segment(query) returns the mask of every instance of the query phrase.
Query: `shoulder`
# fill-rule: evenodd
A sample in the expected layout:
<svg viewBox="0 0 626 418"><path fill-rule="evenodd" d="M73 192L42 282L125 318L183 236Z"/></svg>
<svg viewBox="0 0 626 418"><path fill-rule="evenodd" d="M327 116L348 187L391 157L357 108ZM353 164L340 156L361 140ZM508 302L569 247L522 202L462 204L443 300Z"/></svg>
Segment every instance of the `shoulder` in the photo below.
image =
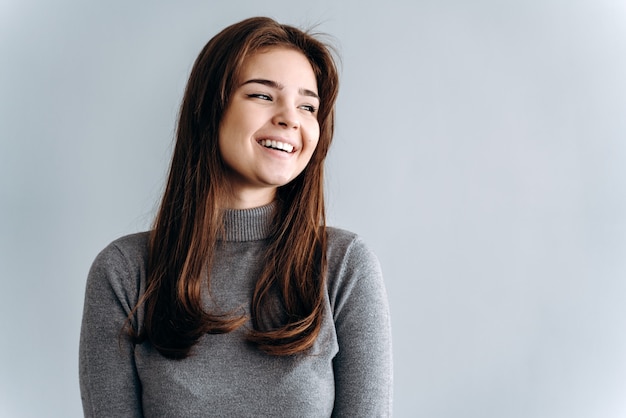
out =
<svg viewBox="0 0 626 418"><path fill-rule="evenodd" d="M136 288L141 278L145 276L148 254L148 242L149 232L142 232L124 236L115 240L106 246L96 257L90 269L88 280L88 286L98 284L102 286L106 283L113 288Z"/></svg>
<svg viewBox="0 0 626 418"><path fill-rule="evenodd" d="M337 309L349 295L361 294L367 298L373 294L384 293L384 287L382 273L378 258L372 250L360 236L352 232L337 228L327 227L328 237L327 257L328 263L328 288L333 306Z"/></svg>
<svg viewBox="0 0 626 418"><path fill-rule="evenodd" d="M379 269L379 263L377 258L373 251L367 244L364 239L357 234L346 230L334 227L327 227L328 240L327 243L327 253L329 265L334 265L339 264L346 265L355 264L364 267L370 267L375 269Z"/></svg>
<svg viewBox="0 0 626 418"><path fill-rule="evenodd" d="M128 257L135 257L147 254L148 248L149 231L141 232L127 235L119 238L111 242L103 251L109 250L110 251L114 249Z"/></svg>
<svg viewBox="0 0 626 418"><path fill-rule="evenodd" d="M84 338L92 338L96 341L102 342L102 338L107 338L113 335L117 335L124 326L126 319L134 309L145 286L148 248L148 233L141 233L124 236L110 243L96 256L90 268L86 283L83 317L83 332L87 333ZM133 326L137 327L137 322L133 321Z"/></svg>
<svg viewBox="0 0 626 418"><path fill-rule="evenodd" d="M340 344L360 344L368 350L386 343L389 339L389 310L386 290L382 272L378 258L362 238L358 235L351 232L331 227L328 231L328 247L327 286L329 301L336 331L340 337ZM358 330L364 326L368 328L365 334L360 334Z"/></svg>
<svg viewBox="0 0 626 418"><path fill-rule="evenodd" d="M148 249L148 242L149 232L142 232L123 236L113 241L104 248L97 256L94 263L115 264L122 262L123 260L132 261L137 261L147 257Z"/></svg>

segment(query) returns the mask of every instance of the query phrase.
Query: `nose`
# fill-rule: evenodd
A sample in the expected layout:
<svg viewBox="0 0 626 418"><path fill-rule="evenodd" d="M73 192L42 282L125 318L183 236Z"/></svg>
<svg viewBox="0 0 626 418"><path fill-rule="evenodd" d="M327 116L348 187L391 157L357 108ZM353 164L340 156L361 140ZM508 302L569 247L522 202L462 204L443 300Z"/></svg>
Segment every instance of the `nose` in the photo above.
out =
<svg viewBox="0 0 626 418"><path fill-rule="evenodd" d="M276 113L273 118L272 122L276 125L289 129L299 129L300 125L299 115L297 113L295 109L292 109L287 106L282 106Z"/></svg>

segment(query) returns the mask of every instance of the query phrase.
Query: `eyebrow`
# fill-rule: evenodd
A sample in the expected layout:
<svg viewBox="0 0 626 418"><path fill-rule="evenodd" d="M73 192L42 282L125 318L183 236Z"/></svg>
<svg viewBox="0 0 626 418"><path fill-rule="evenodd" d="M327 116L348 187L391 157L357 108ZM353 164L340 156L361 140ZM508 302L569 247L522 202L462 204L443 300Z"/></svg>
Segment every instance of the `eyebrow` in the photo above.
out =
<svg viewBox="0 0 626 418"><path fill-rule="evenodd" d="M279 90L283 90L284 86L276 81L264 79L250 79L241 84L241 86L248 84L254 84L254 83L263 85ZM318 94L308 89L300 88L298 91L300 95L312 97L321 100Z"/></svg>

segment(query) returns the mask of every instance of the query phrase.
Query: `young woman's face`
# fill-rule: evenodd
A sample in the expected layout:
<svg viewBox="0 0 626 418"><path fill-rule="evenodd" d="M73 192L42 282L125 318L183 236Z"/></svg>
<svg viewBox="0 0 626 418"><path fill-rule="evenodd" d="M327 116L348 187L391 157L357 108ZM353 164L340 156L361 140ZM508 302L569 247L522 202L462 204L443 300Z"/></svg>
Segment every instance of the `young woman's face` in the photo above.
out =
<svg viewBox="0 0 626 418"><path fill-rule="evenodd" d="M240 77L220 124L219 137L219 147L222 157L228 168L227 176L231 184L236 202L230 202L232 207L252 207L266 204L273 200L277 188L288 183L301 173L310 160L318 142L320 133L317 112L320 102L318 95L316 78L308 60L301 52L284 48L272 48L250 56L244 61Z"/></svg>

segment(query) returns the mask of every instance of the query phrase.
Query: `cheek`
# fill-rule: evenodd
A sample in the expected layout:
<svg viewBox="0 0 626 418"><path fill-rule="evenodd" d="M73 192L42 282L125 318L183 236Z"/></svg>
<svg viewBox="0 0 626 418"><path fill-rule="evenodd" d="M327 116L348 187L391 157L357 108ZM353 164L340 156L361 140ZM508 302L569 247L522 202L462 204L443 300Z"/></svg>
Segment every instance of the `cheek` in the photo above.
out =
<svg viewBox="0 0 626 418"><path fill-rule="evenodd" d="M312 153L314 151L319 141L320 134L320 130L319 126L316 122L308 130L308 134L306 138L305 138L308 146L310 147Z"/></svg>
<svg viewBox="0 0 626 418"><path fill-rule="evenodd" d="M313 157L319 145L319 134L317 134L312 136L307 139L305 155L306 161L305 165L309 165L314 158Z"/></svg>
<svg viewBox="0 0 626 418"><path fill-rule="evenodd" d="M218 153L221 158L227 165L231 165L236 154L237 142L238 141L234 140L235 136L235 132L231 129L227 127L220 127L218 135Z"/></svg>
<svg viewBox="0 0 626 418"><path fill-rule="evenodd" d="M318 150L319 147L327 148L323 146L324 145L320 146L320 136L321 132L320 129L319 124L316 124L313 133L310 138L309 148L310 150L309 163L313 158L313 153L314 155L317 149L318 155L321 151L321 155L319 155L315 158L317 160L321 159L323 160L328 149L322 149Z"/></svg>
<svg viewBox="0 0 626 418"><path fill-rule="evenodd" d="M219 151L222 156L231 152L241 145L241 139L244 135L243 129L245 129L244 123L239 123L237 117L238 115L231 111L225 114L219 127L218 136L218 143Z"/></svg>
<svg viewBox="0 0 626 418"><path fill-rule="evenodd" d="M223 159L224 156L225 144L224 137L225 139L225 134L224 130L221 128L219 129L218 138L218 151L220 155Z"/></svg>

